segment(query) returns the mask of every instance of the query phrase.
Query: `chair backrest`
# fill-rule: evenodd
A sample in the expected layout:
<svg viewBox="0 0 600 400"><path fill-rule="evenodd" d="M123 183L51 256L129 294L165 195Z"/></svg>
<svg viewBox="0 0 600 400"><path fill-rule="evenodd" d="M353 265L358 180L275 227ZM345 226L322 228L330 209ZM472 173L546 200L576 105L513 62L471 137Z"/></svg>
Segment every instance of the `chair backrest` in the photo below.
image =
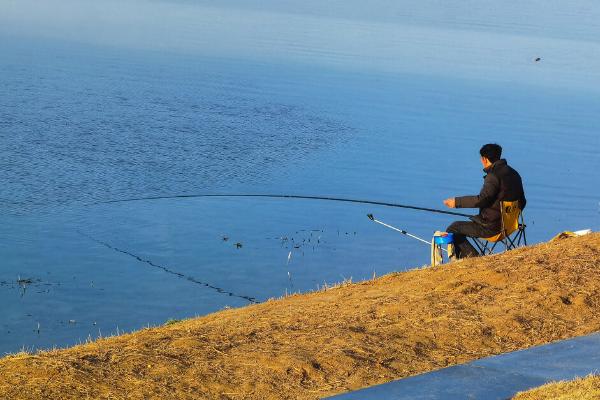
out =
<svg viewBox="0 0 600 400"><path fill-rule="evenodd" d="M518 201L504 201L500 203L501 211L501 216L502 228L500 232L492 237L487 238L475 239L474 241L482 255L491 254L493 251L497 243L501 241L505 244L506 250L512 249L520 245L522 240L526 246L527 242L525 236L525 226L521 210ZM517 235L511 236L515 231L518 231ZM489 242L493 243L491 247L487 247Z"/></svg>
<svg viewBox="0 0 600 400"><path fill-rule="evenodd" d="M516 201L501 201L501 209L502 225L503 233L505 237L510 235L519 228L519 219L521 211L518 200Z"/></svg>

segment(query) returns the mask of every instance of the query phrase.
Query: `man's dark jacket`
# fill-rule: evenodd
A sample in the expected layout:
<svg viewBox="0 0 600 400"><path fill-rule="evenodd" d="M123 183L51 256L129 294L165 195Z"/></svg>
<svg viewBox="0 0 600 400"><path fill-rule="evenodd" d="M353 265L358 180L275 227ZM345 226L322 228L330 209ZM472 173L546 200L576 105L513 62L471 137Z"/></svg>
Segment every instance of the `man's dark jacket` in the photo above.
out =
<svg viewBox="0 0 600 400"><path fill-rule="evenodd" d="M521 178L517 171L510 167L504 158L495 162L485 169L484 183L479 195L473 196L464 196L455 198L456 208L480 208L479 215L472 218L472 220L492 229L499 231L501 226L500 217L500 201L519 201L519 206L522 211L525 208L526 202Z"/></svg>

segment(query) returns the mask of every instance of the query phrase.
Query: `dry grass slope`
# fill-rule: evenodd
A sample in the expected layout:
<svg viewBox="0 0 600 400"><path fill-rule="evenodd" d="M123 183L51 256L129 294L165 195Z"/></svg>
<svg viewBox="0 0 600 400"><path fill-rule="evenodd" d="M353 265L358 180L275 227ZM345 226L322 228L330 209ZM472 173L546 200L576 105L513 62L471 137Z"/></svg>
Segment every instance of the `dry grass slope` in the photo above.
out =
<svg viewBox="0 0 600 400"><path fill-rule="evenodd" d="M66 349L32 354L19 354L0 359L0 398L21 399L57 398L164 399L315 399L488 356L600 331L600 233L587 236L538 245L484 258L465 260L454 264L388 275L375 280L230 310Z"/></svg>
<svg viewBox="0 0 600 400"><path fill-rule="evenodd" d="M517 400L596 400L600 399L600 375L594 375L583 378L576 379L572 381L551 383L531 390L526 392L521 392L512 399Z"/></svg>

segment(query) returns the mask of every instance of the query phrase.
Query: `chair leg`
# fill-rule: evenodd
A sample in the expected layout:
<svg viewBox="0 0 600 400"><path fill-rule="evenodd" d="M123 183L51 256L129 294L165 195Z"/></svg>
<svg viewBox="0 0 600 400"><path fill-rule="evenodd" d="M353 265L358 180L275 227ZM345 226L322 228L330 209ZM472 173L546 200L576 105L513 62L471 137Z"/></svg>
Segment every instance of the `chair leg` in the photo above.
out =
<svg viewBox="0 0 600 400"><path fill-rule="evenodd" d="M481 255L485 255L486 244L476 238L473 238L473 241L478 249Z"/></svg>
<svg viewBox="0 0 600 400"><path fill-rule="evenodd" d="M517 234L513 240L511 237L507 237L506 240L506 249L509 250L516 248L519 238L519 234Z"/></svg>
<svg viewBox="0 0 600 400"><path fill-rule="evenodd" d="M519 229L517 233L511 241L511 244L513 248L521 247L522 246L526 245L525 233L523 229Z"/></svg>
<svg viewBox="0 0 600 400"><path fill-rule="evenodd" d="M523 236L523 231L521 230L520 229L516 235L515 235L514 239L511 240L511 244L513 248L515 248L521 246L521 242L524 237Z"/></svg>

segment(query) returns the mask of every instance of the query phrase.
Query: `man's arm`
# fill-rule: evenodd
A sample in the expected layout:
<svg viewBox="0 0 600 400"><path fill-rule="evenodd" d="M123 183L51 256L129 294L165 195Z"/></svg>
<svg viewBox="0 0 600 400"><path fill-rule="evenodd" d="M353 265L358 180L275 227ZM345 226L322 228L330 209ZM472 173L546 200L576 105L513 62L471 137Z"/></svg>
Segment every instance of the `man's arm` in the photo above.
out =
<svg viewBox="0 0 600 400"><path fill-rule="evenodd" d="M527 202L524 193L519 200L519 205L521 209L521 211L523 211L525 207Z"/></svg>
<svg viewBox="0 0 600 400"><path fill-rule="evenodd" d="M500 190L500 183L496 176L492 174L488 174L484 180L484 184L479 194L475 196L463 196L455 198L455 208L483 208L491 206L495 201Z"/></svg>

